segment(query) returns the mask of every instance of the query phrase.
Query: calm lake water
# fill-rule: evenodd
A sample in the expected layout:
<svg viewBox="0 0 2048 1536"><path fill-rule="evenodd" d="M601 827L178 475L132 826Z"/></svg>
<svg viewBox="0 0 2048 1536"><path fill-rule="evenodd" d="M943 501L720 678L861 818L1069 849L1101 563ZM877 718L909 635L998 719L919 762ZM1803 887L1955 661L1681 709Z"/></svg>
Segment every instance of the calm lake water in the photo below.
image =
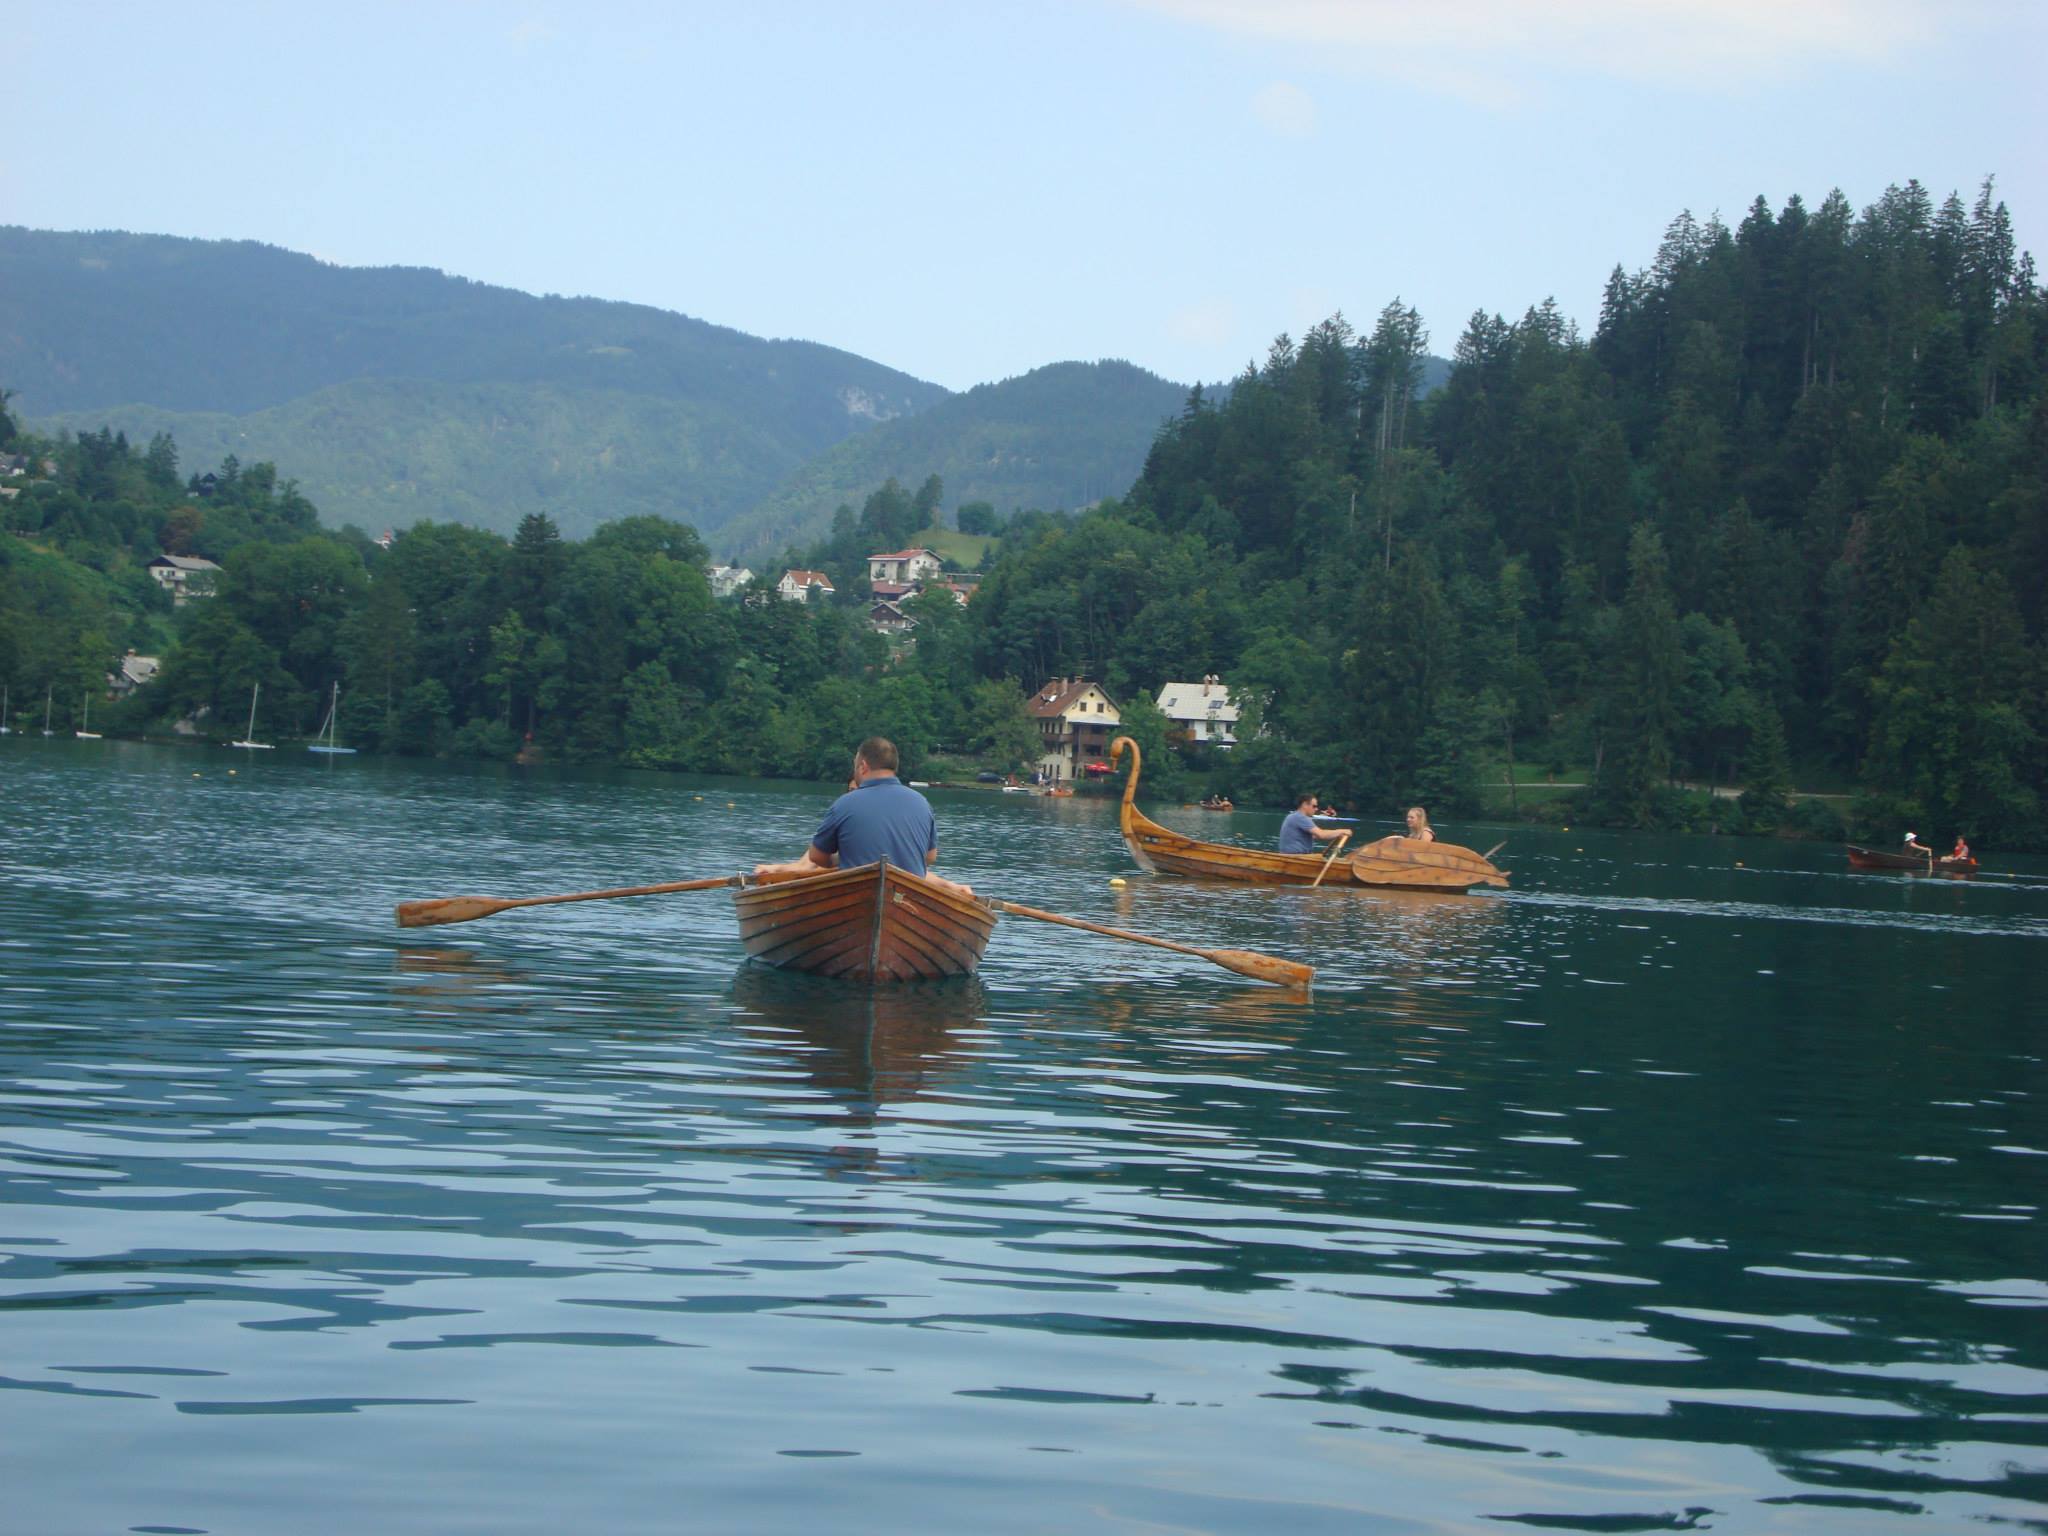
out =
<svg viewBox="0 0 2048 1536"><path fill-rule="evenodd" d="M413 896L535 894L719 874L800 848L831 788L620 774L531 773L5 737L0 748L0 1528L10 1532L1323 1532L2048 1530L2048 863L1980 853L2018 881L1852 876L1832 847L1450 826L1479 848L1507 836L1512 893L1461 898L1227 889L1135 876L1105 804L940 792L942 869L996 895L1170 937L1314 961L1319 985L1304 999L1157 951L1004 918L974 983L873 993L743 967L726 892L531 910L444 929L397 930L390 908ZM1263 843L1279 818L1152 808L1170 825Z"/></svg>

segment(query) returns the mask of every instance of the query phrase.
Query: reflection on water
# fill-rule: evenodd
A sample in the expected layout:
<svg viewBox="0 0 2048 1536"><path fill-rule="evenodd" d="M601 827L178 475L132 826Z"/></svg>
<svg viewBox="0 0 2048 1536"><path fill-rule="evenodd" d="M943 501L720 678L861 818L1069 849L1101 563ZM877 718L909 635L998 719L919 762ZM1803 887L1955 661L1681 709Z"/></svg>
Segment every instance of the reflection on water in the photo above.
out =
<svg viewBox="0 0 2048 1536"><path fill-rule="evenodd" d="M1847 882L1823 849L1517 832L1516 889L1503 895L1237 889L1133 876L1103 805L940 795L949 869L994 893L1138 932L1313 961L1316 990L1287 994L1184 957L1006 918L976 980L866 992L743 964L722 893L520 911L423 937L390 927L391 901L479 888L513 895L721 873L801 839L824 788L688 784L648 775L492 774L366 762L189 777L207 753L0 750L9 836L0 842L0 1412L10 1530L818 1530L1709 1530L2048 1529L2048 1282L2039 1205L2048 1141L2038 979L2048 902L2040 893Z"/></svg>
<svg viewBox="0 0 2048 1536"><path fill-rule="evenodd" d="M843 1112L869 1123L884 1106L957 1081L967 1074L969 1039L976 1036L987 997L979 980L968 976L920 986L858 988L749 963L735 971L731 989L736 1022L749 1036L788 1059Z"/></svg>

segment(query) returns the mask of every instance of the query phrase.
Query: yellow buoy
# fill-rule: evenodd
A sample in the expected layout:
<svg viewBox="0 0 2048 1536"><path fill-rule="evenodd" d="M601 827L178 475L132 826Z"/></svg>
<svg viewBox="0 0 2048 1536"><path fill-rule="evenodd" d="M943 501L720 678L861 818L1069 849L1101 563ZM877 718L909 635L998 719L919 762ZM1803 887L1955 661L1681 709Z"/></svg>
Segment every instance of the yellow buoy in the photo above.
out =
<svg viewBox="0 0 2048 1536"><path fill-rule="evenodd" d="M230 769L226 771L230 776L234 776L238 770Z"/></svg>
<svg viewBox="0 0 2048 1536"><path fill-rule="evenodd" d="M1743 861L1737 860L1735 863L1735 867L1740 868L1744 867Z"/></svg>
<svg viewBox="0 0 2048 1536"><path fill-rule="evenodd" d="M736 802L728 801L728 808L736 808Z"/></svg>
<svg viewBox="0 0 2048 1536"><path fill-rule="evenodd" d="M1120 888L1126 886L1127 882L1123 877L1112 877L1109 882L1110 886Z"/></svg>

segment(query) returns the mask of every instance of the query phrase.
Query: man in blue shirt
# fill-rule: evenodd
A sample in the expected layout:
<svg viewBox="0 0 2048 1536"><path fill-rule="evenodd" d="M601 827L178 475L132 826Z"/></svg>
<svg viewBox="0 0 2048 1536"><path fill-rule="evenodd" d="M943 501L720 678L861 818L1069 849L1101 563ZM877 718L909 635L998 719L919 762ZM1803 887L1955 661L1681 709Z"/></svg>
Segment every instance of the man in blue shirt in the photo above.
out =
<svg viewBox="0 0 2048 1536"><path fill-rule="evenodd" d="M1301 797L1296 808L1283 821L1278 844L1278 852L1292 854L1313 852L1316 842L1349 837L1348 829L1319 828L1312 819L1316 812L1317 798L1313 794Z"/></svg>
<svg viewBox="0 0 2048 1536"><path fill-rule="evenodd" d="M971 888L928 873L937 856L935 818L927 800L897 778L898 756L895 746L885 738L871 737L862 743L854 759L852 786L829 807L803 857L785 863L756 865L755 876L816 874L838 867L850 868L885 861L971 898Z"/></svg>

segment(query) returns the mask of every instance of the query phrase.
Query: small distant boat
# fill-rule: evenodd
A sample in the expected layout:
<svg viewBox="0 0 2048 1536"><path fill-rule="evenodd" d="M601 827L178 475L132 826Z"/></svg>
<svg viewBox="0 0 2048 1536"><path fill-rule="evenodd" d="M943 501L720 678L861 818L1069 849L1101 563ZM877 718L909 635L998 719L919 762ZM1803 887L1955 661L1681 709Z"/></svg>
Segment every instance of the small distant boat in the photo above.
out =
<svg viewBox="0 0 2048 1536"><path fill-rule="evenodd" d="M88 691L82 694L82 718L81 727L74 732L76 739L103 740L101 733L91 732L89 728L89 709L90 695Z"/></svg>
<svg viewBox="0 0 2048 1536"><path fill-rule="evenodd" d="M973 973L993 932L996 915L987 905L947 890L918 875L882 863L765 884L750 880L733 894L743 947L752 959L777 968L870 983L935 979Z"/></svg>
<svg viewBox="0 0 2048 1536"><path fill-rule="evenodd" d="M1195 808L1209 811L1222 812L1230 812L1234 810L1234 804L1226 797L1212 797L1196 803Z"/></svg>
<svg viewBox="0 0 2048 1536"><path fill-rule="evenodd" d="M338 680L332 685L329 710L320 731L316 732L316 741L306 748L311 753L328 756L343 755L354 755L358 749L336 745L338 705ZM327 739L323 745L317 738L324 734ZM253 703L252 699L252 735L253 731Z"/></svg>
<svg viewBox="0 0 2048 1536"><path fill-rule="evenodd" d="M1849 862L1852 868L1867 871L1886 871L1963 876L1978 872L1980 865L1976 859L1959 860L1927 854L1910 854L1846 845Z"/></svg>
<svg viewBox="0 0 2048 1536"><path fill-rule="evenodd" d="M261 742L254 739L254 729L258 700L260 693L260 681L252 685L252 698L248 725L245 739L233 741L229 744L236 748L251 750L273 750L273 744Z"/></svg>

